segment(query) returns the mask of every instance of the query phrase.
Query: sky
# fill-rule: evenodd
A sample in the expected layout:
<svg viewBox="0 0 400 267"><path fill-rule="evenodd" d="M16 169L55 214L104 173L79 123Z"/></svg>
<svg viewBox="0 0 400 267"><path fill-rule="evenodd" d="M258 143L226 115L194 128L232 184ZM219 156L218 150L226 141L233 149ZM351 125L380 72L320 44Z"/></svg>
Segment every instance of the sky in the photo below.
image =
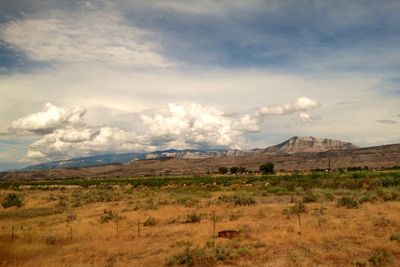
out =
<svg viewBox="0 0 400 267"><path fill-rule="evenodd" d="M230 148L247 149L277 144L293 136L311 136L344 140L362 147L400 142L400 15L400 1L285 1L235 1L227 0L177 1L101 0L97 1L59 0L0 0L0 171L37 163L91 155L169 149L213 149Z"/></svg>

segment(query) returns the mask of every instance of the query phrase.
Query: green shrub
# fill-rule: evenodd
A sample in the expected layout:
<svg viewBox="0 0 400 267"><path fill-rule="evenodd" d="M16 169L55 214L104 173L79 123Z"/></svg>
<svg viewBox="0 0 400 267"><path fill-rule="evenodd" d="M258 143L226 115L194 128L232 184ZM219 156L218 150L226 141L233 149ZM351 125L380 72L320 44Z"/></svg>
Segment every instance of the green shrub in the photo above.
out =
<svg viewBox="0 0 400 267"><path fill-rule="evenodd" d="M200 223L201 219L201 217L198 213L197 215L194 211L194 213L192 213L188 215L187 216L186 223Z"/></svg>
<svg viewBox="0 0 400 267"><path fill-rule="evenodd" d="M225 244L220 244L216 245L214 241L207 241L206 245L203 248L187 246L184 251L181 252L176 255L167 258L166 265L169 266L181 265L186 266L197 266L202 267L213 266L218 265L218 262L227 262L230 267L232 264L232 260L238 258L242 256L247 256L250 254L250 250L256 248L250 244L246 246L242 246L239 242L233 242ZM260 244L260 248L265 245Z"/></svg>
<svg viewBox="0 0 400 267"><path fill-rule="evenodd" d="M337 201L337 206L340 207L344 207L344 206L348 208L358 208L359 206L359 202L353 198L351 197L346 197L344 196Z"/></svg>
<svg viewBox="0 0 400 267"><path fill-rule="evenodd" d="M156 219L153 217L149 217L145 220L144 225L145 226L155 226L156 224Z"/></svg>
<svg viewBox="0 0 400 267"><path fill-rule="evenodd" d="M284 195L289 193L289 190L288 192L287 188L280 186L274 186L267 188L267 190L266 188L267 194L263 194L264 196L268 195L268 192L269 193L277 195Z"/></svg>
<svg viewBox="0 0 400 267"><path fill-rule="evenodd" d="M218 170L219 175L220 174L224 174L228 173L229 169L228 171L228 168L224 167L219 167Z"/></svg>
<svg viewBox="0 0 400 267"><path fill-rule="evenodd" d="M220 261L223 261L231 257L231 251L229 248L220 245L215 247L215 258Z"/></svg>
<svg viewBox="0 0 400 267"><path fill-rule="evenodd" d="M237 174L239 171L239 167L231 167L229 170L231 174Z"/></svg>
<svg viewBox="0 0 400 267"><path fill-rule="evenodd" d="M141 207L142 208L145 210L157 210L158 208L158 203L152 198L148 198L148 200L147 198Z"/></svg>
<svg viewBox="0 0 400 267"><path fill-rule="evenodd" d="M390 239L391 241L395 241L400 242L400 232L399 232L392 234L390 237Z"/></svg>
<svg viewBox="0 0 400 267"><path fill-rule="evenodd" d="M392 264L394 257L392 253L384 249L379 249L374 252L374 253L368 260L371 264L373 266L388 266Z"/></svg>
<svg viewBox="0 0 400 267"><path fill-rule="evenodd" d="M1 203L4 208L8 208L14 206L18 207L18 208L22 206L23 202L22 203L22 198L18 195L14 193L9 193L11 194L6 195L3 199Z"/></svg>
<svg viewBox="0 0 400 267"><path fill-rule="evenodd" d="M232 196L225 195L221 195L219 196L218 197L218 201L226 203L232 202Z"/></svg>
<svg viewBox="0 0 400 267"><path fill-rule="evenodd" d="M88 204L98 202L109 202L114 201L121 200L121 195L111 190L104 190L94 189L86 192L82 194L78 192L73 192L72 197L72 202L74 207L77 207L82 205L83 204Z"/></svg>
<svg viewBox="0 0 400 267"><path fill-rule="evenodd" d="M221 195L218 197L218 201L227 203L231 203L239 206L240 205L252 205L256 203L256 202L253 196L243 193L239 193L241 194L234 194L233 196L225 195Z"/></svg>
<svg viewBox="0 0 400 267"><path fill-rule="evenodd" d="M116 222L117 222L125 218L117 213L112 212L112 210L104 210L104 212L102 216L100 218L100 223L107 223L111 221Z"/></svg>
<svg viewBox="0 0 400 267"><path fill-rule="evenodd" d="M382 188L377 192L380 197L385 201L394 201L400 199L400 192L397 190L393 188Z"/></svg>
<svg viewBox="0 0 400 267"><path fill-rule="evenodd" d="M325 192L324 195L324 199L328 201L334 201L335 197L334 196L331 192Z"/></svg>
<svg viewBox="0 0 400 267"><path fill-rule="evenodd" d="M182 265L190 267L195 266L213 266L215 261L213 257L209 256L206 255L206 251L204 249L200 248L191 248L187 247L184 251L176 255L169 257L166 264L167 266Z"/></svg>
<svg viewBox="0 0 400 267"><path fill-rule="evenodd" d="M63 209L67 207L67 201L65 196L60 196L58 199L58 203L56 205L57 208Z"/></svg>
<svg viewBox="0 0 400 267"><path fill-rule="evenodd" d="M56 208L50 207L52 208L31 208L20 210L20 209L5 211L0 212L0 219L7 218L20 218L20 219L24 218L28 218L43 217L61 213L63 212L63 209Z"/></svg>
<svg viewBox="0 0 400 267"><path fill-rule="evenodd" d="M274 172L274 164L271 162L266 163L259 166L261 167L259 168L261 173L264 174L273 174Z"/></svg>
<svg viewBox="0 0 400 267"><path fill-rule="evenodd" d="M316 202L317 200L317 196L310 192L306 193L303 197L303 202L305 203Z"/></svg>
<svg viewBox="0 0 400 267"><path fill-rule="evenodd" d="M192 207L198 204L199 202L199 200L192 197L182 197L184 198L179 198L176 202L178 203L176 204L182 205L186 207Z"/></svg>
<svg viewBox="0 0 400 267"><path fill-rule="evenodd" d="M353 264L355 267L368 267L368 262L364 259L358 259L354 261Z"/></svg>
<svg viewBox="0 0 400 267"><path fill-rule="evenodd" d="M242 194L235 194L233 197L233 203L236 205L252 205L256 203L254 197L248 195Z"/></svg>
<svg viewBox="0 0 400 267"><path fill-rule="evenodd" d="M282 214L287 216L294 215L307 212L307 210L305 204L303 202L299 202L286 208L282 211Z"/></svg>
<svg viewBox="0 0 400 267"><path fill-rule="evenodd" d="M369 192L365 194L364 194L359 197L358 202L361 204L367 202L374 202L378 200L378 199L375 194L374 194L370 192Z"/></svg>

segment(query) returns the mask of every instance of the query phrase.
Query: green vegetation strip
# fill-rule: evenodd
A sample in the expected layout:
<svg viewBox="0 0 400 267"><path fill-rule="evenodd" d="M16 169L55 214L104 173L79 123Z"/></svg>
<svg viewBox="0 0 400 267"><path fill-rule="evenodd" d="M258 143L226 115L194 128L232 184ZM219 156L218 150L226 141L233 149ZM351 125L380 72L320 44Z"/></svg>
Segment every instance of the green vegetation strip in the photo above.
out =
<svg viewBox="0 0 400 267"><path fill-rule="evenodd" d="M21 209L6 211L1 211L0 214L0 219L17 219L15 218L22 219L38 217L48 216L56 214L62 213L64 210L60 208L33 208L29 209Z"/></svg>
<svg viewBox="0 0 400 267"><path fill-rule="evenodd" d="M67 186L71 185L84 187L88 187L94 185L126 185L130 184L134 187L140 186L151 187L159 187L171 185L185 185L189 186L202 185L211 185L215 183L219 186L229 186L235 184L256 184L267 183L271 186L278 186L284 188L289 191L293 191L297 187L301 187L305 189L318 188L334 188L357 189L366 186L377 187L381 186L383 187L400 186L400 171L356 171L358 172L338 173L331 173L319 172L303 174L299 173L284 175L243 176L204 176L196 177L192 176L178 177L160 177L136 178L81 179L56 180L40 181L4 181L0 182L0 188L7 189L17 189L21 186L31 186L34 188L51 190L51 186Z"/></svg>

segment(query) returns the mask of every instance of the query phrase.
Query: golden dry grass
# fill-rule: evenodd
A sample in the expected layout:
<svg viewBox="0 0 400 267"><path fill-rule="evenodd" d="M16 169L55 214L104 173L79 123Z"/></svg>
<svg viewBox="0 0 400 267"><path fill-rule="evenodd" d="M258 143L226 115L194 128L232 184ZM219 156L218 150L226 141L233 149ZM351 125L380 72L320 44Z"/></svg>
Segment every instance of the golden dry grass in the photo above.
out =
<svg viewBox="0 0 400 267"><path fill-rule="evenodd" d="M389 240L392 234L400 231L400 202L385 202L365 203L355 210L337 206L335 202L324 201L307 204L307 212L301 214L301 228L297 215L287 216L282 214L282 210L290 205L291 196L256 196L256 205L238 206L217 201L219 195L231 193L227 187L223 193L219 191L193 197L200 201L188 206L171 203L158 204L154 209L146 209L139 205L149 199L170 199L174 195L162 190L131 189L128 193L121 188L108 189L122 194L118 201L104 202L96 202L75 207L68 206L63 212L45 216L18 217L18 213L30 212L40 208L57 206L58 201L49 200L50 193L55 197L63 195L69 200L73 192L81 193L86 190L75 188L67 189L50 191L26 189L19 193L24 195L24 206L20 208L0 209L1 213L10 215L0 217L0 264L6 266L164 266L169 258L185 251L186 247L195 248L218 247L233 248L237 251L230 256L220 260L215 260L210 264L218 266L384 266L400 266L400 242ZM241 230L241 238L230 240L215 238L212 217L215 212L217 217L216 230ZM118 237L116 222L100 223L100 217L109 209L126 217L118 223ZM194 212L201 215L202 219L200 223L185 223L187 215ZM154 217L157 225L145 227L142 223L149 217ZM70 224L66 223L66 216L72 212L77 214L77 219ZM137 221L141 221L139 238L137 231ZM11 240L12 226L15 230L15 237ZM72 239L70 239L70 226L72 226ZM12 192L3 190L1 194Z"/></svg>

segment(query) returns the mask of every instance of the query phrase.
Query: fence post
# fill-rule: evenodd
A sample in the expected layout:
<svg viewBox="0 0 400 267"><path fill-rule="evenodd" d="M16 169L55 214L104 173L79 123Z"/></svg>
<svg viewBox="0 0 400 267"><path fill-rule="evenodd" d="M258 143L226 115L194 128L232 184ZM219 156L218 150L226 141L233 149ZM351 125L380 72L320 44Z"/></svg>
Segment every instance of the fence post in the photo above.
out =
<svg viewBox="0 0 400 267"><path fill-rule="evenodd" d="M140 237L140 219L138 219L137 228L138 237Z"/></svg>
<svg viewBox="0 0 400 267"><path fill-rule="evenodd" d="M11 240L12 242L14 238L14 234L15 228L16 227L12 226Z"/></svg>
<svg viewBox="0 0 400 267"><path fill-rule="evenodd" d="M216 226L216 215L214 210L213 215L213 233L215 236Z"/></svg>
<svg viewBox="0 0 400 267"><path fill-rule="evenodd" d="M116 221L116 237L118 240L119 230L119 221Z"/></svg>
<svg viewBox="0 0 400 267"><path fill-rule="evenodd" d="M301 228L301 218L299 210L297 214L298 216L299 227L300 229L299 233L300 235L302 231Z"/></svg>

